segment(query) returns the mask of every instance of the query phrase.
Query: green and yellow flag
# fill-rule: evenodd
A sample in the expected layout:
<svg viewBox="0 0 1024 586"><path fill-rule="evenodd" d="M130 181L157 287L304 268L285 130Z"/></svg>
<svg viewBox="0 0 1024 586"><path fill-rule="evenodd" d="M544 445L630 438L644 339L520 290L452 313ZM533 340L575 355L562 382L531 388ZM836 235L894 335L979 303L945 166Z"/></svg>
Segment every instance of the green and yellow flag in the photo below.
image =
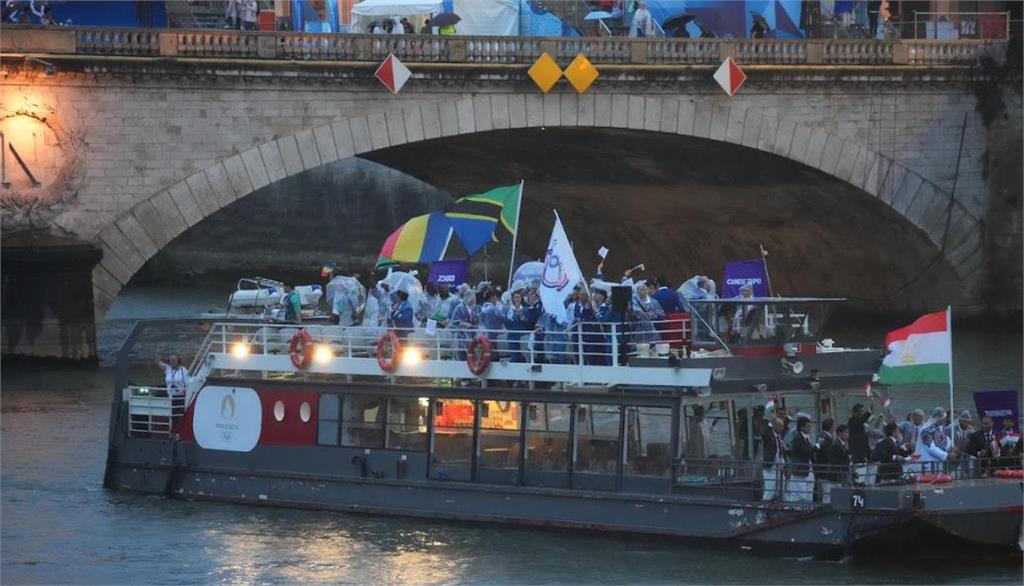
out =
<svg viewBox="0 0 1024 586"><path fill-rule="evenodd" d="M445 215L469 255L474 254L487 244L493 242L501 242L515 235L517 228L519 209L521 203L522 183L510 186L498 187L481 194L470 195L457 200L446 207Z"/></svg>

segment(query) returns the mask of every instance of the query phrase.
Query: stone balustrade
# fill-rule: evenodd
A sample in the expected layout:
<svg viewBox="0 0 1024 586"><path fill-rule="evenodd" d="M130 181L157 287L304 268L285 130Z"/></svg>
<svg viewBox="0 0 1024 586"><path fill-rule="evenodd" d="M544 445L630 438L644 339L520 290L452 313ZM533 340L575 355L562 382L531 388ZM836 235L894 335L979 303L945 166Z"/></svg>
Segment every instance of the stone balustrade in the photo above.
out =
<svg viewBox="0 0 1024 586"><path fill-rule="evenodd" d="M666 38L636 39L621 37L579 37L575 38L330 34L280 32L269 33L222 30L160 30L100 28L44 28L28 26L6 26L0 41L0 51L110 56L141 56L378 62L391 53L408 62L500 64L530 64L545 51L561 63L567 63L581 52L595 64L716 65L730 55L741 64L791 65L902 65L926 67L975 64L981 55L1004 42L969 40L942 41L926 40L881 41L841 39L776 40L670 39Z"/></svg>

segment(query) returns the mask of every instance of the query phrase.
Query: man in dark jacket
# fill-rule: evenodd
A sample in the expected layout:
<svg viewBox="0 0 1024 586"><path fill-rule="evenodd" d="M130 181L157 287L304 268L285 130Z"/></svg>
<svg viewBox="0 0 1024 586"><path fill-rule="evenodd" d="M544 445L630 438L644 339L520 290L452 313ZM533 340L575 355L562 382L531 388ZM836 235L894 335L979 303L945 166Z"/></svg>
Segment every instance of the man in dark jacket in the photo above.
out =
<svg viewBox="0 0 1024 586"><path fill-rule="evenodd" d="M906 457L910 456L910 452L902 445L902 436L895 422L890 422L884 427L885 438L876 445L872 453L872 457L878 464L877 483L881 483L899 480L903 473L903 463Z"/></svg>
<svg viewBox="0 0 1024 586"><path fill-rule="evenodd" d="M849 439L850 435L848 427L840 424L836 430L836 436L833 442L829 446L827 455L828 473L827 479L834 482L849 482L851 479L851 468L852 460L849 448Z"/></svg>
<svg viewBox="0 0 1024 586"><path fill-rule="evenodd" d="M858 403L854 405L851 417L848 422L848 426L850 433L850 452L854 463L863 463L867 461L871 451L866 426L867 421L872 415L870 411L867 411L863 405Z"/></svg>
<svg viewBox="0 0 1024 586"><path fill-rule="evenodd" d="M969 435L967 446L967 454L982 461L979 464L982 474L989 472L994 468L996 461L1001 455L1000 447L993 429L993 422L991 418L986 416L981 419L981 429Z"/></svg>
<svg viewBox="0 0 1024 586"><path fill-rule="evenodd" d="M806 417L799 417L797 421L796 432L793 438L790 455L792 476L787 492L786 500L793 502L812 502L814 494L814 478L811 474L811 464L815 456L815 448L811 438L811 426L810 419Z"/></svg>
<svg viewBox="0 0 1024 586"><path fill-rule="evenodd" d="M821 428L821 432L818 437L814 461L817 478L822 476L816 472L818 467L824 467L828 465L829 451L835 440L834 435L835 421L831 418L827 418L822 421Z"/></svg>

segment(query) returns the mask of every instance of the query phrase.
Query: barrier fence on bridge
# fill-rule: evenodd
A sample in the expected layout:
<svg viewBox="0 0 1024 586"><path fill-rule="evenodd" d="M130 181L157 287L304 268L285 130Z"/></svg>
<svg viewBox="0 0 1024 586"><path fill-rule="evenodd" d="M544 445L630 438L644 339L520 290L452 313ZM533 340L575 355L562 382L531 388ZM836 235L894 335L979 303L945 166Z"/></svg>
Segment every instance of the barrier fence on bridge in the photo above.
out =
<svg viewBox="0 0 1024 586"><path fill-rule="evenodd" d="M227 58L275 60L316 60L379 63L390 53L410 63L495 64L530 65L545 51L560 63L567 63L580 52L597 65L622 64L692 66L716 66L728 56L743 64L798 65L902 65L917 66L972 65L992 48L1005 46L1005 41L963 40L916 40L880 41L857 39L817 39L797 40L747 39L739 40L658 38L640 39L620 37L582 38L326 34L287 32L260 33L225 30L159 30L103 28L45 28L26 26L7 26L0 41L0 49L6 52L16 51L74 55Z"/></svg>

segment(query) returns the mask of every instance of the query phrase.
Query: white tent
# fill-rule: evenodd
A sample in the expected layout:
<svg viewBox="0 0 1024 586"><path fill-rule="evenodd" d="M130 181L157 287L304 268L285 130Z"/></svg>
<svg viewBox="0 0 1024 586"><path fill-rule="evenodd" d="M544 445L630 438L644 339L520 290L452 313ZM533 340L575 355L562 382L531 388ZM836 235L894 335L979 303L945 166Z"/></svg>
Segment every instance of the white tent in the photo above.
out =
<svg viewBox="0 0 1024 586"><path fill-rule="evenodd" d="M351 31L364 33L367 25L373 20L382 17L413 17L438 13L443 10L443 0L363 0L352 7Z"/></svg>

